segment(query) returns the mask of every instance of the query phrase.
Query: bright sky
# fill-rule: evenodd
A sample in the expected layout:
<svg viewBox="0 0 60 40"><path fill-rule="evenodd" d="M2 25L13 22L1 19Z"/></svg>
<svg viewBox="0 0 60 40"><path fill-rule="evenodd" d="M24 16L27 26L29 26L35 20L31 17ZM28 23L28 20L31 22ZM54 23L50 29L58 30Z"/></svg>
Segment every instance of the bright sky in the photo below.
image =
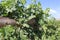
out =
<svg viewBox="0 0 60 40"><path fill-rule="evenodd" d="M37 0L37 2L40 2L43 8L43 9L50 8L50 12L54 18L55 16L56 19L60 19L60 0ZM30 0L26 0L28 1L29 4L30 2Z"/></svg>
<svg viewBox="0 0 60 40"><path fill-rule="evenodd" d="M60 0L39 0L41 3L43 8L47 8L47 7L51 8L50 12L52 15L53 16L57 19L60 19Z"/></svg>

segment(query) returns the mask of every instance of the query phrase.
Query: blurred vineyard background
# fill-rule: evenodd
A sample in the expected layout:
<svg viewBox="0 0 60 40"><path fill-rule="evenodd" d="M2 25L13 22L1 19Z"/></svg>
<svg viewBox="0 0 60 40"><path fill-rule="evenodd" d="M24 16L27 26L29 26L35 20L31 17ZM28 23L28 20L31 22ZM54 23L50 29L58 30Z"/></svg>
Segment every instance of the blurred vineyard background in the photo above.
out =
<svg viewBox="0 0 60 40"><path fill-rule="evenodd" d="M60 20L59 20L54 19L56 18L50 17L49 10L50 12L50 8L45 8L47 9L43 10L41 5L43 5L39 2L36 2L36 0L31 0L32 3L26 6L27 5L25 5L27 0L2 0L0 3L0 16L5 17L6 17L16 20L18 23L24 25L22 27L18 26L20 27L9 25L7 25L1 28L0 29L0 40L60 40ZM34 20L31 20L32 19Z"/></svg>

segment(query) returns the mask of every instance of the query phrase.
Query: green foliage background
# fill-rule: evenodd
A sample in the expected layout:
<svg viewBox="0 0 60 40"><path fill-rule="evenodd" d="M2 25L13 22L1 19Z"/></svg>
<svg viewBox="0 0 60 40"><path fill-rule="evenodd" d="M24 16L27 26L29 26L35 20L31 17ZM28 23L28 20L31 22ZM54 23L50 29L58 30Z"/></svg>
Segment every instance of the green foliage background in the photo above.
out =
<svg viewBox="0 0 60 40"><path fill-rule="evenodd" d="M24 26L22 28L13 26L12 25L8 25L2 28L0 28L0 40L60 40L60 28L57 24L54 18L51 18L49 19L50 14L49 16L49 10L51 9L47 8L45 9L47 10L43 10L41 5L40 2L36 3L36 0L32 0L32 3L26 6L25 7L26 1L27 0L2 0L2 2L0 4L0 16L8 17L13 19L18 20L16 21L20 23ZM27 21L28 21L33 18L37 18L38 23L37 21L37 23L40 25L38 30L35 29L33 31L33 29L29 24L28 26ZM36 30L36 32L34 31Z"/></svg>

